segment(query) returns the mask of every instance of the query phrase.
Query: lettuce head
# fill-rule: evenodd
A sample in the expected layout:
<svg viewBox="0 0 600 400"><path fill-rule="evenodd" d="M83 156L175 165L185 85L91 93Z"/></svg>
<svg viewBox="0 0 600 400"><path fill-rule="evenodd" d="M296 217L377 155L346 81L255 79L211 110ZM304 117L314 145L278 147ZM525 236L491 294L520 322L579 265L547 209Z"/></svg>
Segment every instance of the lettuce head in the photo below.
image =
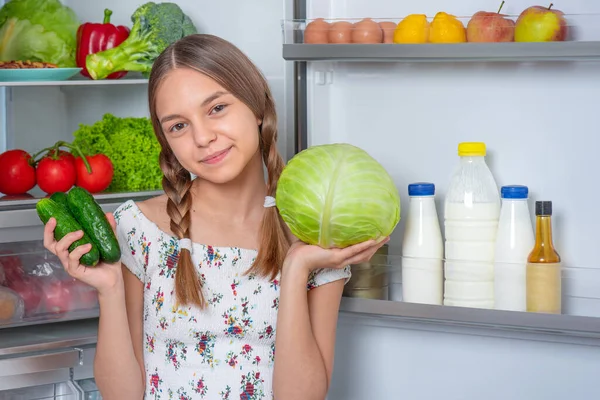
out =
<svg viewBox="0 0 600 400"><path fill-rule="evenodd" d="M24 60L52 63L62 67L76 67L77 30L80 24L77 16L72 9L64 5L58 0L9 0L0 10L0 61Z"/></svg>
<svg viewBox="0 0 600 400"><path fill-rule="evenodd" d="M400 220L400 196L392 179L385 169L365 151L349 144L339 143L311 147L295 155L284 168L277 185L276 198L276 205L282 218L294 235L304 242L326 248L342 248L368 240L382 238L390 235Z"/></svg>

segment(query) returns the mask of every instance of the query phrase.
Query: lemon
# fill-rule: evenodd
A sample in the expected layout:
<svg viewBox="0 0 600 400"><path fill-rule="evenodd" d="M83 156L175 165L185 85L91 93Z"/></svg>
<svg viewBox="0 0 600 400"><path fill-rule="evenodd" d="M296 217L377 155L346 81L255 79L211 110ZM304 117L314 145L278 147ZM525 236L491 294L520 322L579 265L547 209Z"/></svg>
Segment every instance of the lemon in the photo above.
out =
<svg viewBox="0 0 600 400"><path fill-rule="evenodd" d="M397 44L416 44L425 43L428 41L429 33L429 23L425 14L411 14L403 19L397 26L394 32L393 42Z"/></svg>
<svg viewBox="0 0 600 400"><path fill-rule="evenodd" d="M429 41L432 43L461 43L466 42L466 31L463 23L454 16L443 12L438 12L431 23Z"/></svg>

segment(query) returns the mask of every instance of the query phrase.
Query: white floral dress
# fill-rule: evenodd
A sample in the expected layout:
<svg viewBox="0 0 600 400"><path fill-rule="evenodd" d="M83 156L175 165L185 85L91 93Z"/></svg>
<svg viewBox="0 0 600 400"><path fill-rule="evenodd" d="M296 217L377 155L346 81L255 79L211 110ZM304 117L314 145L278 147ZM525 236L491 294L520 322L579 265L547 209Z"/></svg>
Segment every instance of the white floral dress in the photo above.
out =
<svg viewBox="0 0 600 400"><path fill-rule="evenodd" d="M114 213L123 262L144 284L144 310L143 314L144 348L144 360L146 372L146 388L145 399L165 400L210 399L220 400L227 399L253 400L272 399L272 376L274 359L276 324L280 291L278 278L272 281L252 274L243 275L257 255L257 250L227 247L216 247L194 243L192 258L201 277L208 306L204 311L194 307L175 307L174 279L179 248L177 239L161 230L143 214L134 202L130 200L121 205ZM350 268L339 270L323 269L311 275L307 285L307 290L337 280L350 278Z"/></svg>

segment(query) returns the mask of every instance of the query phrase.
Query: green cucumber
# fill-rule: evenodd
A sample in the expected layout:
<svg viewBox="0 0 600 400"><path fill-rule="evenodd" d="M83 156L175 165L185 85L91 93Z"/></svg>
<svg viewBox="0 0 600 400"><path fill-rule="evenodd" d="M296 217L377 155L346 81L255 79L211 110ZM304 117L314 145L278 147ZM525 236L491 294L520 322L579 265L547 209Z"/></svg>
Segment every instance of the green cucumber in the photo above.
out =
<svg viewBox="0 0 600 400"><path fill-rule="evenodd" d="M120 260L121 254L119 244L111 226L102 209L91 194L86 190L80 187L73 187L67 195L67 201L70 212L80 224L99 250L101 260L108 263L114 263Z"/></svg>
<svg viewBox="0 0 600 400"><path fill-rule="evenodd" d="M62 192L54 192L50 197L50 199L57 203L63 205L68 211L67 194L63 192Z"/></svg>
<svg viewBox="0 0 600 400"><path fill-rule="evenodd" d="M72 252L76 247L87 244L92 244L91 250L80 258L80 263L87 266L92 267L98 263L100 255L98 249L94 244L89 236L85 232L77 221L64 206L49 198L45 198L38 201L36 205L36 212L45 226L51 217L56 218L56 226L54 230L54 236L57 241L61 240L68 233L79 231L84 231L83 237L77 240L70 245L68 251Z"/></svg>

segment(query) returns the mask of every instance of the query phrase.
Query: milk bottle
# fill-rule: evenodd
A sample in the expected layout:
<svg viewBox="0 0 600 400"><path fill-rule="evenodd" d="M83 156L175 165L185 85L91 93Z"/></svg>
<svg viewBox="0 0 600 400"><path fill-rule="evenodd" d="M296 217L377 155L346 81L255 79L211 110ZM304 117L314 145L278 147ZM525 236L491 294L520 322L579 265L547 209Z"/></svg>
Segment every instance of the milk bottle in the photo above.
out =
<svg viewBox="0 0 600 400"><path fill-rule="evenodd" d="M485 161L486 147L484 143L478 142L459 143L458 152L460 159L459 165L453 176L445 200L445 260L444 305L480 308L494 308L494 255L500 208L500 200L497 184Z"/></svg>
<svg viewBox="0 0 600 400"><path fill-rule="evenodd" d="M528 204L528 187L519 185L502 186L501 191L502 203L496 240L494 274L494 296L496 309L516 311L526 311L526 270L527 260L535 241Z"/></svg>
<svg viewBox="0 0 600 400"><path fill-rule="evenodd" d="M441 305L443 296L443 243L439 221L434 199L435 187L433 183L413 183L408 186L409 198L409 210L402 245L402 293L404 302Z"/></svg>

